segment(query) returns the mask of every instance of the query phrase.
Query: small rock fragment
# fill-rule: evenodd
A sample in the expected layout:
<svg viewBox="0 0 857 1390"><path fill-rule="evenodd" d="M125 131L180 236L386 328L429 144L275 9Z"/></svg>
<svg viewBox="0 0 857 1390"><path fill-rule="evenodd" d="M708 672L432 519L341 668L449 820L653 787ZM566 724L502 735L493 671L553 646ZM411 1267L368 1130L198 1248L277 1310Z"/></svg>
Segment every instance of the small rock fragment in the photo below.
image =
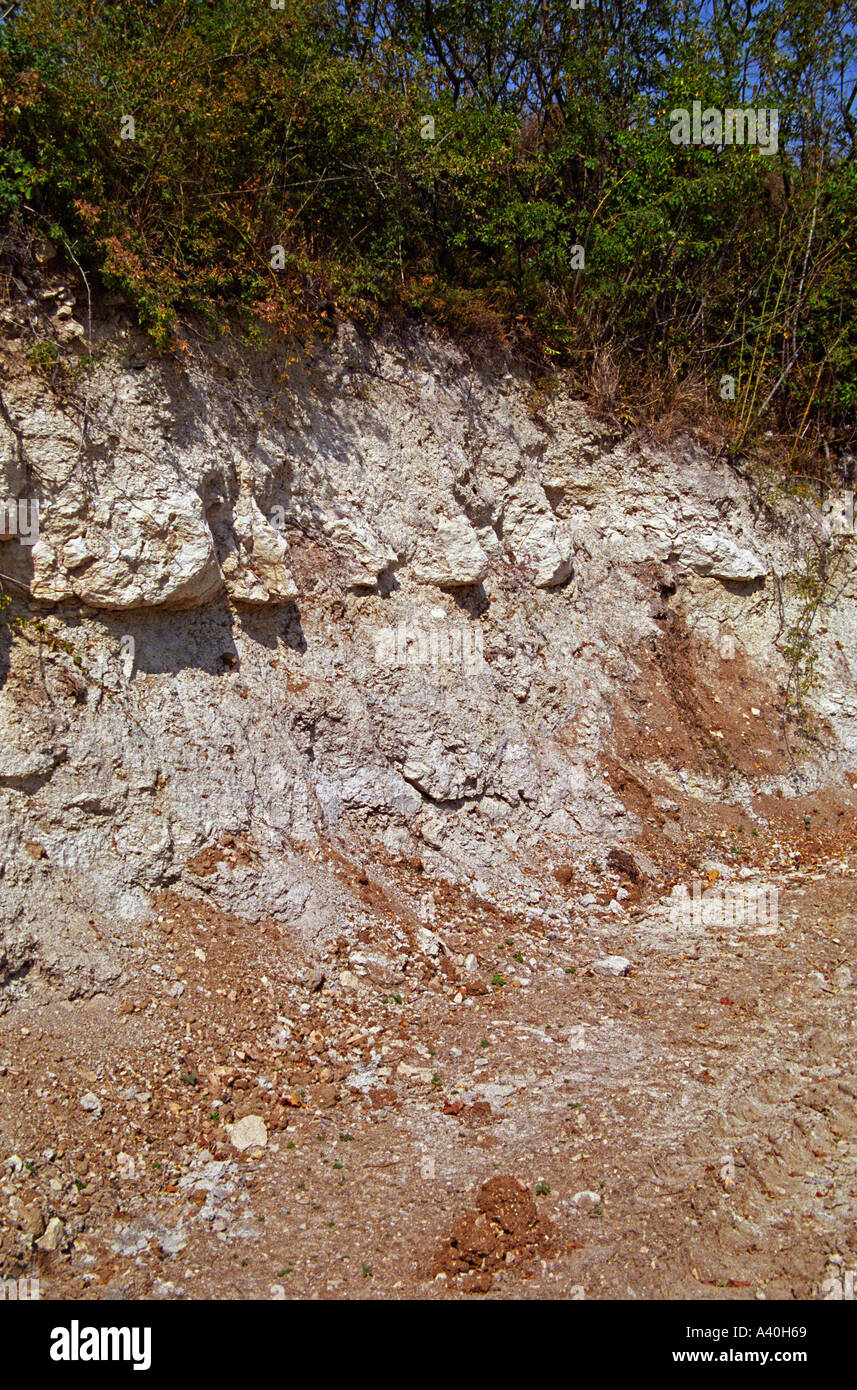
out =
<svg viewBox="0 0 857 1390"><path fill-rule="evenodd" d="M233 1147L240 1151L255 1148L266 1148L268 1139L266 1126L260 1115L251 1114L243 1117L231 1126L230 1139Z"/></svg>
<svg viewBox="0 0 857 1390"><path fill-rule="evenodd" d="M41 1212L36 1204L25 1205L17 1199L13 1199L13 1213L20 1229L27 1235L34 1237L40 1237L46 1228Z"/></svg>
<svg viewBox="0 0 857 1390"><path fill-rule="evenodd" d="M418 948L431 958L437 958L441 950L442 944L437 935L425 927L419 927L416 933Z"/></svg>
<svg viewBox="0 0 857 1390"><path fill-rule="evenodd" d="M616 976L624 976L628 974L631 969L632 962L627 957L611 955L596 962L595 968L601 972L610 974Z"/></svg>
<svg viewBox="0 0 857 1390"><path fill-rule="evenodd" d="M103 1107L99 1098L93 1092L89 1091L80 1096L80 1105L84 1110L93 1114L97 1117L101 1115Z"/></svg>
<svg viewBox="0 0 857 1390"><path fill-rule="evenodd" d="M65 1239L65 1230L62 1222L56 1217L52 1217L49 1221L43 1235L35 1243L40 1250L47 1252L52 1252L60 1249Z"/></svg>

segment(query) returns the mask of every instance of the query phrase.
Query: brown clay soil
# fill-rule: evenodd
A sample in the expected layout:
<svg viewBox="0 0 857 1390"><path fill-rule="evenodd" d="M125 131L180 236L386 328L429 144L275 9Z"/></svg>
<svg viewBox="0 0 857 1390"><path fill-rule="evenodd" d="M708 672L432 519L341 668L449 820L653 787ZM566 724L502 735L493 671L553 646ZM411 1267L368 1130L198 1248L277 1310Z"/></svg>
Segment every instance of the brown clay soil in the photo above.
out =
<svg viewBox="0 0 857 1390"><path fill-rule="evenodd" d="M368 922L309 963L275 925L229 919L199 898L162 895L152 927L141 930L123 993L50 1003L47 980L0 1017L0 1127L15 1149L0 1171L0 1276L39 1272L44 1298L636 1298L641 1299L820 1298L831 1273L857 1269L856 795L843 801L758 799L753 817L690 800L652 818L645 874L620 855L582 872L547 852L531 873L544 905L561 901L573 924L561 931L544 912L516 913L426 878L420 860L332 860L361 898ZM779 924L719 928L671 920L667 897L672 883L717 880L712 858L779 889ZM404 905L417 891L432 898L437 955L419 948L420 923ZM652 807L658 788L639 783L621 759L604 765L613 784ZM229 1127L249 1114L265 1121L266 1145L239 1152ZM57 1250L39 1249L45 1224L55 1216L63 1225ZM629 958L629 974L614 976L597 967L610 954ZM214 858L252 854L252 846L229 841Z"/></svg>

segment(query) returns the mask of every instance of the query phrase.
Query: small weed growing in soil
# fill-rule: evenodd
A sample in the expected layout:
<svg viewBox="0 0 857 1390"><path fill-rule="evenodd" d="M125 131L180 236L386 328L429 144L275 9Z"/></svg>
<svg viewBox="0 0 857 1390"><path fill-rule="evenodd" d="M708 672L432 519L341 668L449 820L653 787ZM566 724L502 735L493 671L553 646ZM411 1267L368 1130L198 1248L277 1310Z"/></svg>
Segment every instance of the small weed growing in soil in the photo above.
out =
<svg viewBox="0 0 857 1390"><path fill-rule="evenodd" d="M59 351L58 346L54 341L45 339L34 344L30 350L28 356L29 363L33 371L37 372L43 375L49 375L57 365Z"/></svg>

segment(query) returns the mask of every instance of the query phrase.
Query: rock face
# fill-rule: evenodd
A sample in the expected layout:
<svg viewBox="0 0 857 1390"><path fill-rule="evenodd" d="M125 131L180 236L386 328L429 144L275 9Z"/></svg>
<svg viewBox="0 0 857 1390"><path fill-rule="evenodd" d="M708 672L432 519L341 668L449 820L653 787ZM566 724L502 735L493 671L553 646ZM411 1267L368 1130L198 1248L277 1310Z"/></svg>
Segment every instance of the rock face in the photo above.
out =
<svg viewBox="0 0 857 1390"><path fill-rule="evenodd" d="M293 600L298 591L287 565L288 547L283 537L262 514L253 497L241 497L233 515L231 536L221 517L216 525L221 537L223 558L221 564L224 583L233 602L260 605Z"/></svg>
<svg viewBox="0 0 857 1390"><path fill-rule="evenodd" d="M723 768L715 761L671 770L651 731L661 703L686 711L686 681L735 678L735 690L780 701L788 673L776 640L800 612L788 586L828 524L816 510L791 500L775 515L739 476L682 440L669 450L623 439L561 391L533 418L523 377L476 369L451 348L429 339L364 341L349 327L311 358L295 356L284 379L282 347L254 355L227 340L191 349L181 364L155 357L138 333L114 318L93 324L94 363L83 394L56 395L28 370L25 331L5 342L4 399L17 433L0 423L4 498L39 500L38 541L0 540L0 571L10 595L31 595L44 621L37 635L1 619L0 826L5 921L0 946L0 1008L37 979L76 993L111 988L122 975L122 950L150 917L152 893L171 884L254 921L270 917L311 943L354 911L354 895L325 857L419 856L431 875L518 892L534 852L568 864L605 843L634 843L639 811L605 771L637 729L636 772L693 795L723 795ZM832 761L803 765L810 785L839 774L857 752L857 597L852 566L818 636L815 707L827 722ZM750 763L734 753L727 791L735 800L748 796ZM766 788L791 794L794 772L772 761ZM695 730L710 744L722 731Z"/></svg>
<svg viewBox="0 0 857 1390"><path fill-rule="evenodd" d="M730 535L721 533L696 535L682 550L682 557L686 564L694 567L702 574L706 574L718 579L745 582L763 579L767 571L767 567L763 560L750 549L738 545Z"/></svg>
<svg viewBox="0 0 857 1390"><path fill-rule="evenodd" d="M466 517L440 518L435 533L427 539L423 553L414 566L414 575L422 583L453 589L479 584L486 578L489 568L489 561L472 527Z"/></svg>
<svg viewBox="0 0 857 1390"><path fill-rule="evenodd" d="M573 540L568 526L557 523L541 487L529 487L512 496L504 512L504 533L507 537L511 554L529 576L537 588L550 588L562 584L571 576L573 569Z"/></svg>

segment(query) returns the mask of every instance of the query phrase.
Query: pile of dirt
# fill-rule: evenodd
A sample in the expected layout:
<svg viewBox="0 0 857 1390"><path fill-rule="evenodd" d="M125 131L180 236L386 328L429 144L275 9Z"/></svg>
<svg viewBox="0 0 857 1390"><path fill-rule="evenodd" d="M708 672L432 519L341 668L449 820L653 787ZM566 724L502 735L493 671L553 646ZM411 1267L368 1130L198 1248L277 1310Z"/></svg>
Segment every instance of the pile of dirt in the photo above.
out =
<svg viewBox="0 0 857 1390"><path fill-rule="evenodd" d="M523 1181L510 1176L496 1176L482 1185L477 1200L477 1210L463 1213L455 1223L451 1236L440 1247L432 1271L434 1277L443 1274L450 1278L462 1277L463 1287L470 1292L487 1292L492 1288L495 1271L513 1266L522 1266L540 1256L544 1259L555 1253L552 1223L540 1215L531 1191Z"/></svg>

